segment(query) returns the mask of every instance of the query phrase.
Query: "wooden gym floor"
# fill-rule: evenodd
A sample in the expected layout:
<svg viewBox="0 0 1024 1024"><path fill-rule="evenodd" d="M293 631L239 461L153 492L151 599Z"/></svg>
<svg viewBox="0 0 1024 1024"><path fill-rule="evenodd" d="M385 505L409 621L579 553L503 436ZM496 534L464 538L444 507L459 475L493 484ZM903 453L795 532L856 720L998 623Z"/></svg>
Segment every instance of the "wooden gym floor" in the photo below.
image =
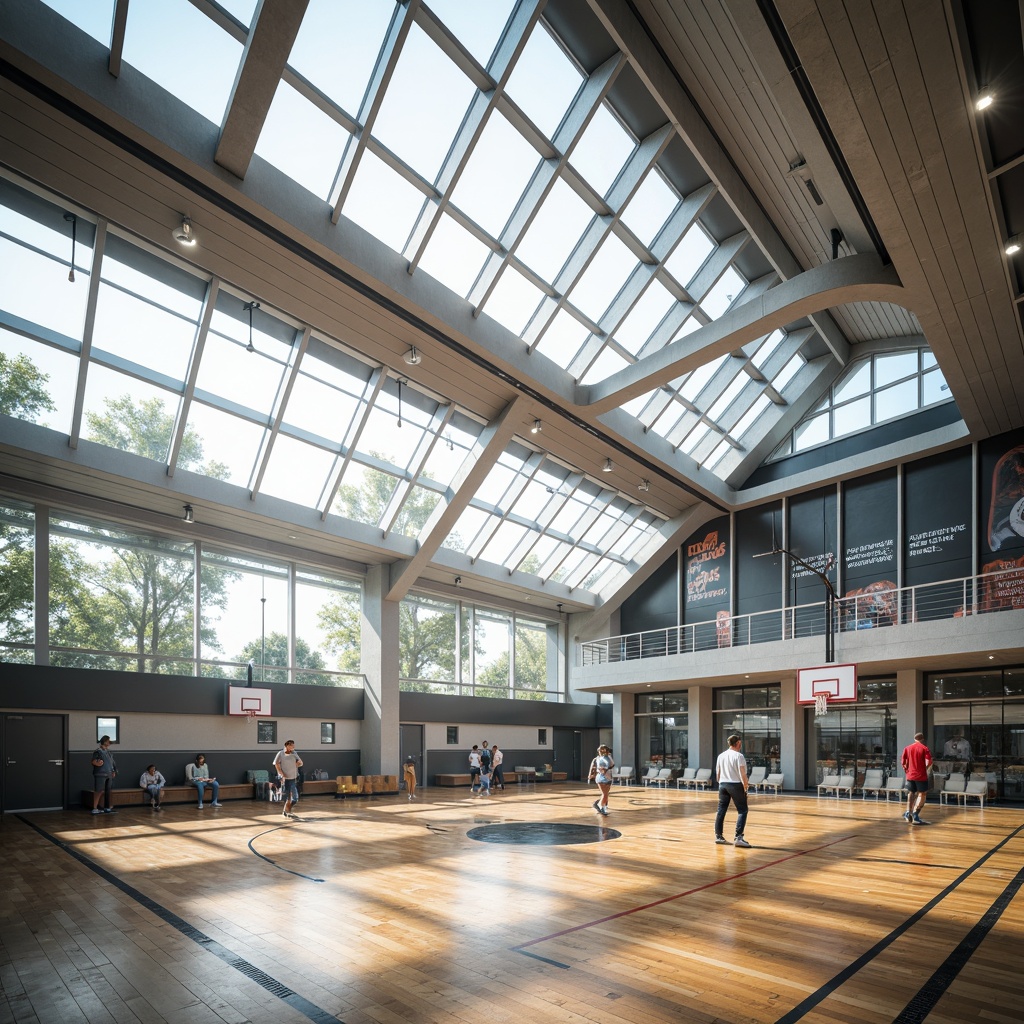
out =
<svg viewBox="0 0 1024 1024"><path fill-rule="evenodd" d="M712 843L716 794L613 787L610 818L599 820L590 807L596 788L572 784L528 786L473 800L465 790L426 789L414 803L403 794L343 801L311 796L300 803L297 822L280 818L281 805L238 800L219 807L170 806L160 814L141 808L95 817L81 811L8 815L0 823L3 878L0 906L0 1021L276 1024L463 1021L473 1024L696 1022L1019 1022L1024 1016L1024 895L1024 807L926 807L927 827L907 826L896 803L786 795L752 797L746 850ZM622 835L587 845L494 845L469 838L474 827L502 822L602 825Z"/></svg>

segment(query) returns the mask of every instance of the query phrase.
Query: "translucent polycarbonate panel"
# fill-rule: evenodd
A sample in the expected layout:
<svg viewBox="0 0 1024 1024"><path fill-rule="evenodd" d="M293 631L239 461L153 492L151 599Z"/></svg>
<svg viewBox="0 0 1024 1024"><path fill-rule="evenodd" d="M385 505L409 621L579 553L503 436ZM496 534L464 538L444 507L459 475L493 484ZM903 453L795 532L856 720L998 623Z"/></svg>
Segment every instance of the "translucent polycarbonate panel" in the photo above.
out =
<svg viewBox="0 0 1024 1024"><path fill-rule="evenodd" d="M742 440L759 416L772 404L769 398L762 393L736 424L731 433L737 439Z"/></svg>
<svg viewBox="0 0 1024 1024"><path fill-rule="evenodd" d="M805 364L804 360L798 353L790 359L775 378L773 378L772 383L776 390L781 393L792 379Z"/></svg>
<svg viewBox="0 0 1024 1024"><path fill-rule="evenodd" d="M941 370L936 369L924 374L922 378L922 406L926 406L939 401L943 401L951 397L949 389Z"/></svg>
<svg viewBox="0 0 1024 1024"><path fill-rule="evenodd" d="M242 53L242 45L187 0L162 0L158 3L131 4L129 8L123 50L123 59L166 90L170 95L187 104L217 126L221 126Z"/></svg>
<svg viewBox="0 0 1024 1024"><path fill-rule="evenodd" d="M560 179L553 184L516 251L516 256L547 282L553 283L594 215L591 209L570 186Z"/></svg>
<svg viewBox="0 0 1024 1024"><path fill-rule="evenodd" d="M511 266L506 266L493 290L483 307L483 312L517 335L521 334L543 298L545 294Z"/></svg>
<svg viewBox="0 0 1024 1024"><path fill-rule="evenodd" d="M477 559L484 548L500 525L502 520L498 515L488 513L476 534L467 541L466 552L473 560Z"/></svg>
<svg viewBox="0 0 1024 1024"><path fill-rule="evenodd" d="M87 2L80 0L42 0L46 5L106 47L110 47L114 5L115 0L91 0Z"/></svg>
<svg viewBox="0 0 1024 1024"><path fill-rule="evenodd" d="M473 84L417 25L412 24L373 127L373 136L428 181L434 181L468 108L475 91Z"/></svg>
<svg viewBox="0 0 1024 1024"><path fill-rule="evenodd" d="M739 395L744 386L752 380L741 368L715 401L707 410L707 414L710 419L717 421L725 414L731 404Z"/></svg>
<svg viewBox="0 0 1024 1024"><path fill-rule="evenodd" d="M542 24L537 21L506 85L506 93L548 138L553 137L569 106L582 84L584 78Z"/></svg>
<svg viewBox="0 0 1024 1024"><path fill-rule="evenodd" d="M553 500L558 500L557 495L558 489L564 484L547 473L539 472L526 486L517 497L512 509L513 514L522 519L534 522L540 519L542 512L550 506Z"/></svg>
<svg viewBox="0 0 1024 1024"><path fill-rule="evenodd" d="M848 371L833 389L833 401L837 403L868 393L871 388L871 360L867 359L862 361Z"/></svg>
<svg viewBox="0 0 1024 1024"><path fill-rule="evenodd" d="M635 142L606 104L602 104L595 112L593 117L571 154L569 162L575 171L600 195L605 195L618 176L627 160L635 148Z"/></svg>
<svg viewBox="0 0 1024 1024"><path fill-rule="evenodd" d="M762 369L767 361L782 343L786 338L786 334L780 330L776 330L769 335L758 348L754 354L751 361L758 369Z"/></svg>
<svg viewBox="0 0 1024 1024"><path fill-rule="evenodd" d="M420 191L367 149L362 156L343 208L344 215L397 252L402 252L407 244L413 227L424 206L425 198Z"/></svg>
<svg viewBox="0 0 1024 1024"><path fill-rule="evenodd" d="M707 405L707 397L701 394L722 365L729 359L730 355L724 355L711 362L703 364L691 373L680 390L680 395L685 399L696 404L703 398L704 404Z"/></svg>
<svg viewBox="0 0 1024 1024"><path fill-rule="evenodd" d="M918 372L918 350L913 351L878 355L874 356L875 370L874 387L877 389Z"/></svg>
<svg viewBox="0 0 1024 1024"><path fill-rule="evenodd" d="M409 491L391 528L390 533L413 537L418 537L435 507L443 499L439 493L420 486L413 486Z"/></svg>
<svg viewBox="0 0 1024 1024"><path fill-rule="evenodd" d="M293 329L261 310L253 310L253 352L246 351L249 339L248 313L241 308L241 301L222 292L214 311L197 378L197 390L245 408L271 415L280 392L292 352L292 344L283 340Z"/></svg>
<svg viewBox="0 0 1024 1024"><path fill-rule="evenodd" d="M317 197L325 201L329 198L348 135L343 127L282 79L278 86L258 140L255 152Z"/></svg>
<svg viewBox="0 0 1024 1024"><path fill-rule="evenodd" d="M488 248L449 216L443 215L438 223L418 267L463 297L467 297L489 253Z"/></svg>
<svg viewBox="0 0 1024 1024"><path fill-rule="evenodd" d="M579 540L583 543L610 553L614 551L614 545L622 536L628 527L628 523L624 520L623 511L616 503L603 509L600 513L591 523Z"/></svg>
<svg viewBox="0 0 1024 1024"><path fill-rule="evenodd" d="M202 446L204 454L212 465L218 468L217 477L243 487L249 487L260 448L267 431L267 427L214 408L194 400L189 407L186 433L196 438Z"/></svg>
<svg viewBox="0 0 1024 1024"><path fill-rule="evenodd" d="M529 183L540 162L539 154L499 111L493 111L452 194L452 203L495 238L499 236L515 206Z"/></svg>
<svg viewBox="0 0 1024 1024"><path fill-rule="evenodd" d="M710 432L711 428L705 421L698 421L686 436L682 440L679 446L682 451L687 454L691 454Z"/></svg>
<svg viewBox="0 0 1024 1024"><path fill-rule="evenodd" d="M636 256L614 235L608 235L602 242L591 262L569 294L569 300L584 314L597 322L609 306L638 262Z"/></svg>
<svg viewBox="0 0 1024 1024"><path fill-rule="evenodd" d="M705 468L713 469L730 450L732 450L732 445L726 440L722 440L713 450L703 464Z"/></svg>
<svg viewBox="0 0 1024 1024"><path fill-rule="evenodd" d="M290 66L342 109L355 118L358 114L385 36L397 5L389 0L376 0L372 4L361 0L310 0L287 62Z"/></svg>
<svg viewBox="0 0 1024 1024"><path fill-rule="evenodd" d="M521 467L522 460L511 456L506 450L489 472L484 481L475 494L475 499L487 506L499 506L516 478Z"/></svg>
<svg viewBox="0 0 1024 1024"><path fill-rule="evenodd" d="M839 437L871 425L871 398L867 395L835 408L833 423L833 436Z"/></svg>
<svg viewBox="0 0 1024 1024"><path fill-rule="evenodd" d="M581 380L581 384L589 384L606 379L610 375L631 364L614 350L607 346L601 350L598 356L589 367Z"/></svg>
<svg viewBox="0 0 1024 1024"><path fill-rule="evenodd" d="M296 378L283 414L282 425L305 431L327 441L338 444L346 437L355 417L363 404L357 395L326 383L308 374L300 372ZM303 359L303 368L313 368L307 359Z"/></svg>
<svg viewBox="0 0 1024 1024"><path fill-rule="evenodd" d="M549 528L553 532L562 534L572 539L574 543L578 541L581 534L580 525L581 521L591 506L593 500L592 496L578 490L567 498L550 523Z"/></svg>
<svg viewBox="0 0 1024 1024"><path fill-rule="evenodd" d="M580 350L590 333L588 328L563 308L556 314L540 339L535 350L551 359L563 368L567 368Z"/></svg>
<svg viewBox="0 0 1024 1024"><path fill-rule="evenodd" d="M659 233L678 204L679 198L656 168L652 168L646 175L622 213L622 221L637 237L642 243L649 246Z"/></svg>
<svg viewBox="0 0 1024 1024"><path fill-rule="evenodd" d="M701 300L701 307L710 319L715 320L725 312L739 297L746 285L745 279L730 265Z"/></svg>
<svg viewBox="0 0 1024 1024"><path fill-rule="evenodd" d="M260 493L269 494L307 507L318 507L319 502L334 462L333 454L315 446L279 433L273 441L267 466L260 487Z"/></svg>
<svg viewBox="0 0 1024 1024"><path fill-rule="evenodd" d="M656 279L651 281L639 299L616 330L614 336L616 341L633 355L639 355L652 334L674 306L677 299Z"/></svg>
<svg viewBox="0 0 1024 1024"><path fill-rule="evenodd" d="M486 67L514 5L513 0L490 0L486 3L478 3L465 0L434 0L429 5L431 11L438 17L465 48L480 64Z"/></svg>
<svg viewBox="0 0 1024 1024"><path fill-rule="evenodd" d="M828 441L830 437L829 414L824 412L799 425L794 431L794 451L800 451Z"/></svg>
<svg viewBox="0 0 1024 1024"><path fill-rule="evenodd" d="M0 415L11 416L48 427L66 434L70 433L80 357L53 347L44 345L0 328Z"/></svg>
<svg viewBox="0 0 1024 1024"><path fill-rule="evenodd" d="M381 518L398 482L397 478L374 468L370 468L353 460L347 467L331 509L337 515L373 526L380 525Z"/></svg>
<svg viewBox="0 0 1024 1024"><path fill-rule="evenodd" d="M680 284L687 287L697 272L714 250L716 246L698 222L689 228L679 243L665 262L665 267Z"/></svg>
<svg viewBox="0 0 1024 1024"><path fill-rule="evenodd" d="M504 565L508 557L528 531L526 527L506 520L498 528L480 553L480 557L499 565Z"/></svg>
<svg viewBox="0 0 1024 1024"><path fill-rule="evenodd" d="M875 423L897 416L901 415L919 408L918 381L916 377L876 392L874 397L875 403Z"/></svg>
<svg viewBox="0 0 1024 1024"><path fill-rule="evenodd" d="M89 367L85 396L82 435L84 439L143 456L158 462L166 462L178 404L178 398L166 391L132 377L93 363Z"/></svg>

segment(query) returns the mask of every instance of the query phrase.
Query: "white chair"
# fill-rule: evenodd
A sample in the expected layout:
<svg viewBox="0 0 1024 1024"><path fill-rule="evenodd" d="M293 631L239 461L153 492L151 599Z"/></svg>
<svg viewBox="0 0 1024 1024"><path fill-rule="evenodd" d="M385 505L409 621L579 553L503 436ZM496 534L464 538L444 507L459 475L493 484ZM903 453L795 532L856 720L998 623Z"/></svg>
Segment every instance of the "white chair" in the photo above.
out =
<svg viewBox="0 0 1024 1024"><path fill-rule="evenodd" d="M661 768L655 778L644 778L645 785L654 786L666 787L668 783L672 780L673 768Z"/></svg>
<svg viewBox="0 0 1024 1024"><path fill-rule="evenodd" d="M961 803L961 798L965 792L966 786L965 776L961 773L953 773L947 777L939 796L941 805L948 802L948 798L951 794L956 798L957 802Z"/></svg>
<svg viewBox="0 0 1024 1024"><path fill-rule="evenodd" d="M750 770L748 777L748 784L756 793L763 783L766 776L766 768L763 766L756 766Z"/></svg>
<svg viewBox="0 0 1024 1024"><path fill-rule="evenodd" d="M706 791L712 780L712 769L708 768L702 768L697 770L693 783L695 789L699 788Z"/></svg>
<svg viewBox="0 0 1024 1024"><path fill-rule="evenodd" d="M690 788L695 780L696 772L696 768L684 768L682 775L676 778L677 789L684 788Z"/></svg>
<svg viewBox="0 0 1024 1024"><path fill-rule="evenodd" d="M883 782L883 769L867 769L861 789L862 791L862 799L865 799L869 792L873 794L877 802L880 793L884 792L885 788Z"/></svg>
<svg viewBox="0 0 1024 1024"><path fill-rule="evenodd" d="M844 791L846 792L852 801L855 784L855 776L851 774L841 775L839 782L835 788L835 794L838 799Z"/></svg>
<svg viewBox="0 0 1024 1024"><path fill-rule="evenodd" d="M973 797L979 799L979 806L983 809L988 793L988 782L984 779L980 780L971 780L967 782L965 792L957 794L958 802L966 806L969 799Z"/></svg>
<svg viewBox="0 0 1024 1024"><path fill-rule="evenodd" d="M656 767L652 766L647 769L647 773L641 778L642 783L647 786L651 780L657 778L660 770Z"/></svg>
<svg viewBox="0 0 1024 1024"><path fill-rule="evenodd" d="M834 793L840 782L840 777L837 773L833 775L826 775L817 786L817 794L819 797L824 793L826 796L830 791Z"/></svg>
<svg viewBox="0 0 1024 1024"><path fill-rule="evenodd" d="M887 804L891 799L894 793L898 801L904 800L904 791L905 781L903 777L897 776L891 776L886 780L885 791Z"/></svg>
<svg viewBox="0 0 1024 1024"><path fill-rule="evenodd" d="M621 785L630 786L635 780L634 769L631 765L617 770L618 774L613 778L613 782L617 782Z"/></svg>
<svg viewBox="0 0 1024 1024"><path fill-rule="evenodd" d="M769 773L761 784L763 790L771 789L777 797L784 784L784 775L781 773Z"/></svg>

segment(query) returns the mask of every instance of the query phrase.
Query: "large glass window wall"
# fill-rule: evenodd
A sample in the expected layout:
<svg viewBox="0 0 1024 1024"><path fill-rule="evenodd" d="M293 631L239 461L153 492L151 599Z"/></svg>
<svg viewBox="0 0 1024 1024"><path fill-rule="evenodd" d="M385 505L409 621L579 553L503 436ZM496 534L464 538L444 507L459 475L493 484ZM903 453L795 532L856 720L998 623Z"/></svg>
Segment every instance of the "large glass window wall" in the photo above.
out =
<svg viewBox="0 0 1024 1024"><path fill-rule="evenodd" d="M927 738L935 759L935 773L940 776L956 772L965 774L968 778L988 780L990 796L1024 803L1024 667L1002 670L929 675L926 679L924 696L927 715Z"/></svg>
<svg viewBox="0 0 1024 1024"><path fill-rule="evenodd" d="M779 773L782 746L781 737L781 688L779 684L716 689L713 713L714 717L716 750L724 750L728 747L727 736L736 733L743 737L742 749L747 761L748 772L755 767L764 767L767 773Z"/></svg>
<svg viewBox="0 0 1024 1024"><path fill-rule="evenodd" d="M866 769L882 769L884 781L891 775L902 775L896 736L896 687L895 678L858 680L857 702L849 703L831 702L826 716L816 717L814 707L806 710L808 725L808 788L815 788L826 775L854 775L856 787L862 785Z"/></svg>
<svg viewBox="0 0 1024 1024"><path fill-rule="evenodd" d="M688 766L688 692L643 695L639 696L636 717L636 749L641 775L649 768L672 768L677 775Z"/></svg>

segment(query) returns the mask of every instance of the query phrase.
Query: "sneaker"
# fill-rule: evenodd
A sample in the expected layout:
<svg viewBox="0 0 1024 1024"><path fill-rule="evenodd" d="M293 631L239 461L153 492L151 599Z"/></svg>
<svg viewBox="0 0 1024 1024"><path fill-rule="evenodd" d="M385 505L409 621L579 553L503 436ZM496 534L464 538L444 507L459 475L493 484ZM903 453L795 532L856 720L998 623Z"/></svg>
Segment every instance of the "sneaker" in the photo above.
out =
<svg viewBox="0 0 1024 1024"><path fill-rule="evenodd" d="M100 814L103 812L98 808L94 808L91 810L91 814L96 815Z"/></svg>
<svg viewBox="0 0 1024 1024"><path fill-rule="evenodd" d="M594 812L601 813L600 807L599 800L595 800L592 805Z"/></svg>
<svg viewBox="0 0 1024 1024"><path fill-rule="evenodd" d="M715 843L718 845L730 845L729 841L720 835L715 837Z"/></svg>
<svg viewBox="0 0 1024 1024"><path fill-rule="evenodd" d="M751 844L750 844L741 836L739 836L734 839L733 845L737 847L744 848L751 848Z"/></svg>
<svg viewBox="0 0 1024 1024"><path fill-rule="evenodd" d="M902 818L909 823L911 820L911 816L910 812L905 812L902 814Z"/></svg>
<svg viewBox="0 0 1024 1024"><path fill-rule="evenodd" d="M103 810L103 813L107 813L108 814L113 813L117 813L116 809L111 807L108 807Z"/></svg>
<svg viewBox="0 0 1024 1024"><path fill-rule="evenodd" d="M212 806L216 807L220 807L224 805L223 804L217 801L212 802Z"/></svg>
<svg viewBox="0 0 1024 1024"><path fill-rule="evenodd" d="M198 809L202 809L204 808L204 804L201 802L199 802L198 805Z"/></svg>
<svg viewBox="0 0 1024 1024"><path fill-rule="evenodd" d="M160 804L155 804L154 809L156 811L162 811L162 805Z"/></svg>
<svg viewBox="0 0 1024 1024"><path fill-rule="evenodd" d="M924 825L928 825L929 823L922 820L919 816L915 815L912 819L912 824L920 826Z"/></svg>
<svg viewBox="0 0 1024 1024"><path fill-rule="evenodd" d="M609 812L607 808L608 807L601 807L600 809L599 807L599 812L604 816L609 816Z"/></svg>

